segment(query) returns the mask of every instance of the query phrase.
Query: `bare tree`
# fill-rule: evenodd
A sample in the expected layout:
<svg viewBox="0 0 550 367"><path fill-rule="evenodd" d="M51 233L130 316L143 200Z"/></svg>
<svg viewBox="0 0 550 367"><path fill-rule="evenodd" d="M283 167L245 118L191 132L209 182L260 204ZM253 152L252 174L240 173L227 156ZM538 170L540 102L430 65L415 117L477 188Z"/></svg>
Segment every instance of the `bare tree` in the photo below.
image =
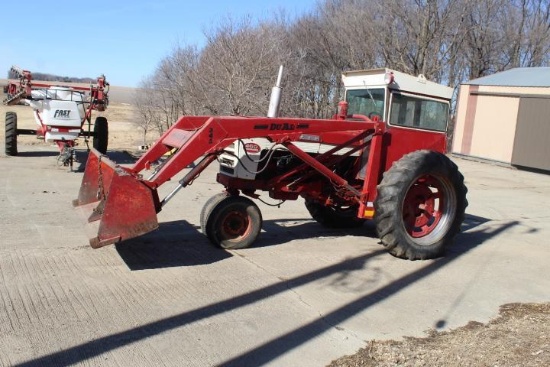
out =
<svg viewBox="0 0 550 367"><path fill-rule="evenodd" d="M143 132L143 145L148 145L147 135L151 129L158 128L157 124L160 120L159 110L155 101L157 95L154 89L152 78L150 77L143 80L135 93L134 100L136 107L135 111L136 115L135 123Z"/></svg>
<svg viewBox="0 0 550 367"><path fill-rule="evenodd" d="M267 109L270 91L280 64L285 64L284 87L281 115L318 118L333 115L338 100L342 97L341 73L346 70L388 67L412 74L423 74L429 79L455 87L466 80L518 66L542 66L550 64L550 0L388 0L383 2L371 0L320 0L313 11L292 20L282 14L276 14L269 19L259 20L226 18L206 33L207 43L201 50L194 46L176 47L169 56L163 58L146 85L155 97L141 104L154 110L146 118L157 118L156 129L161 133L182 114L199 114L264 115Z"/></svg>
<svg viewBox="0 0 550 367"><path fill-rule="evenodd" d="M546 0L532 0L528 1L522 1L522 12L526 17L525 21L526 25L524 34L525 46L520 55L522 57L521 66L525 66L530 67L548 65L549 61L550 43L550 1Z"/></svg>
<svg viewBox="0 0 550 367"><path fill-rule="evenodd" d="M515 35L511 40L508 40L503 23L508 22L509 11L511 7L508 0L486 0L482 1L467 1L466 5L468 13L465 24L468 30L466 34L464 52L466 61L465 68L467 69L469 79L481 77L499 71L504 70L510 62L509 54L505 62L503 59L503 50L508 50L510 42L513 44L517 39Z"/></svg>
<svg viewBox="0 0 550 367"><path fill-rule="evenodd" d="M465 32L463 25L464 17L464 12L463 0L427 0L423 1L397 0L391 0L383 4L378 4L374 12L381 15L376 19L377 29L381 30L377 38L379 46L377 50L382 56L385 66L403 71L414 75L423 74L429 79L441 82L448 82L451 76L447 64L456 62L456 55L459 51Z"/></svg>
<svg viewBox="0 0 550 367"><path fill-rule="evenodd" d="M253 26L249 18L238 22L232 19L228 19L207 34L207 44L202 52L198 66L198 70L195 76L198 80L196 84L199 88L199 96L204 99L204 109L215 114L223 113L234 115L264 114L267 110L269 90L275 78L278 67L284 59L281 46L285 35L283 30L279 30L276 23L270 22L263 22Z"/></svg>

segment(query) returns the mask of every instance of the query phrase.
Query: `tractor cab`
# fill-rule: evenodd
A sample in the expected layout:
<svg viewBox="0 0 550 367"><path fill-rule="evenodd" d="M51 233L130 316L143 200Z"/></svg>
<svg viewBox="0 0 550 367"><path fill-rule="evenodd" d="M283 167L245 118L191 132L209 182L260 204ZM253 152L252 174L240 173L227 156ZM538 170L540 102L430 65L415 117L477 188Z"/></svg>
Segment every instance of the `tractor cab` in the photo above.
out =
<svg viewBox="0 0 550 367"><path fill-rule="evenodd" d="M454 89L443 85L429 81L421 74L417 77L386 68L344 72L342 78L345 89L345 100L348 104L348 113L364 115L372 119L376 116L390 126L398 126L445 132L449 119L450 103Z"/></svg>

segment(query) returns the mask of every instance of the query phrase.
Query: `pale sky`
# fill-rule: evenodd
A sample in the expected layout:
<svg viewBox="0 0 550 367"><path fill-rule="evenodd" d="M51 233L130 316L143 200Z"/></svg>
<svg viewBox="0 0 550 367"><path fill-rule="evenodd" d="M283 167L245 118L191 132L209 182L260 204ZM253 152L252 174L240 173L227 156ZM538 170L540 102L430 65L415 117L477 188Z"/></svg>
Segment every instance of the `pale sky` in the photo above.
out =
<svg viewBox="0 0 550 367"><path fill-rule="evenodd" d="M33 72L40 72L73 77L96 77L104 73L111 85L135 87L145 77L152 74L160 60L169 54L174 47L192 45L202 46L205 42L204 33L228 16L238 19L248 15L253 19L265 18L282 9L292 18L313 10L318 0L219 0L195 1L155 0L69 1L65 0L49 1L29 1L25 2L5 1L0 8L3 31L0 38L0 78L5 78L12 64Z"/></svg>

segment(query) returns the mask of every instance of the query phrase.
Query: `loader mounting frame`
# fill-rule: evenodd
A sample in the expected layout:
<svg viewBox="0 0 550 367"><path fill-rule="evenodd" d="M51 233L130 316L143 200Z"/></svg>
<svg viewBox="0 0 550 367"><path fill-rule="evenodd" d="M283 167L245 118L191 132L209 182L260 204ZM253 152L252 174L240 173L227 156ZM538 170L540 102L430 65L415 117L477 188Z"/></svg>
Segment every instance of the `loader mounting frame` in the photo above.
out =
<svg viewBox="0 0 550 367"><path fill-rule="evenodd" d="M347 116L337 115L332 119L298 119L290 118L183 116L131 167L120 167L93 148L90 152L78 198L73 203L84 215L91 226L97 227L97 235L90 240L91 246L95 248L115 243L138 236L158 228L157 212L182 188L188 185L231 144L240 139L263 137L283 147L303 163L266 180L246 180L227 176L219 173L216 178L230 194L241 194L255 198L259 196L256 191L267 191L271 197L284 200L320 196L319 180L313 179L321 175L331 183L340 199L353 205L358 205L358 218L371 219L374 214L373 203L376 196L376 187L386 166L393 163L381 158L387 135L385 123L360 115ZM355 154L359 159L364 153L369 155L364 179L351 182L336 173L334 168L340 161ZM194 167L179 181L179 185L161 201L156 189L193 163ZM311 141L333 145L332 149L316 156L306 153L294 143ZM173 152L146 180L142 174L169 152ZM411 147L403 147L403 152L408 151ZM437 144L444 144L443 137Z"/></svg>

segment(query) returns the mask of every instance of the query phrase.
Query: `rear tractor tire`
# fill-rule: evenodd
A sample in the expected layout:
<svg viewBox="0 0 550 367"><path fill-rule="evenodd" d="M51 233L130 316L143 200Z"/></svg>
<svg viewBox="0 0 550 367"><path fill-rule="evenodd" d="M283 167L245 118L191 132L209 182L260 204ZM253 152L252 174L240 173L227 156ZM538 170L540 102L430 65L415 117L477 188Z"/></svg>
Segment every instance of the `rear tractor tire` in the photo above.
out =
<svg viewBox="0 0 550 367"><path fill-rule="evenodd" d="M17 114L14 112L6 112L5 119L5 154L8 156L15 156L18 154L17 145Z"/></svg>
<svg viewBox="0 0 550 367"><path fill-rule="evenodd" d="M366 220L357 217L358 207L356 206L345 207L335 206L325 206L313 200L307 199L306 198L305 203L306 208L309 212L313 219L323 226L327 228L345 229L361 227Z"/></svg>
<svg viewBox="0 0 550 367"><path fill-rule="evenodd" d="M376 229L381 242L392 255L410 260L429 259L441 256L452 243L464 219L465 210L468 204L466 197L467 189L464 184L464 179L457 166L445 155L434 151L421 150L407 154L399 160L385 173L381 182L378 186L378 194L374 204Z"/></svg>
<svg viewBox="0 0 550 367"><path fill-rule="evenodd" d="M93 147L93 148L103 154L107 154L108 142L108 123L106 117L97 117L94 123Z"/></svg>
<svg viewBox="0 0 550 367"><path fill-rule="evenodd" d="M224 249L241 249L251 246L258 236L261 230L262 224L262 218L261 213L257 205L249 199L241 196L230 196L225 193L221 193L211 198L205 205L201 213L201 228L203 232L213 244Z"/></svg>

